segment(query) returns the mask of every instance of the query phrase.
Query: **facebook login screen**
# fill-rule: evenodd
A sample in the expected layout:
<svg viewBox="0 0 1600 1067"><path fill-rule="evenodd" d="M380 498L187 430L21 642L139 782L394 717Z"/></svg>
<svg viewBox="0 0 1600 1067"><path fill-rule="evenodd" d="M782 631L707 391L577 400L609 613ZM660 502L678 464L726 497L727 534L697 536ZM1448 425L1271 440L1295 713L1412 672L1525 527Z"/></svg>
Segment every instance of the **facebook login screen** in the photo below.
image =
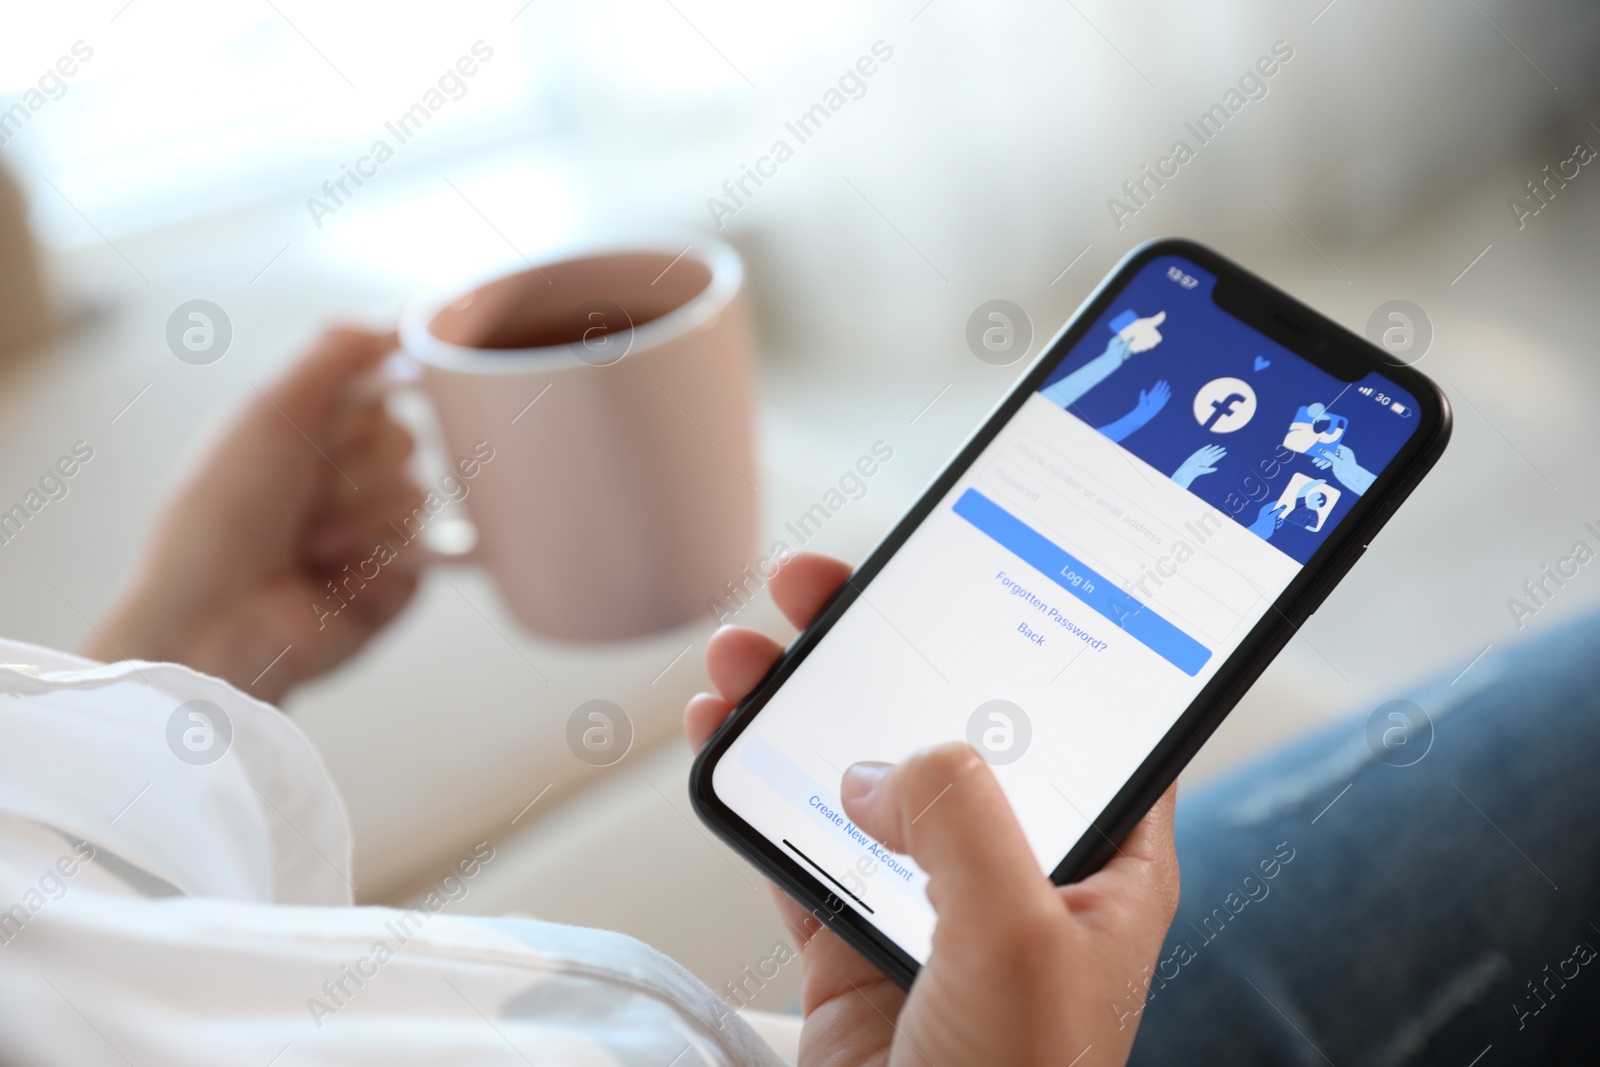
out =
<svg viewBox="0 0 1600 1067"><path fill-rule="evenodd" d="M842 770L856 760L898 760L925 746L964 738L993 765L1044 872L1054 869L1415 430L1417 399L1380 375L1342 382L1216 306L1211 295L1216 279L1182 258L1162 257L1144 267L972 464L724 754L713 774L714 791L724 803L919 961L926 961L934 921L922 873L908 857L884 850L845 815L838 797Z"/></svg>

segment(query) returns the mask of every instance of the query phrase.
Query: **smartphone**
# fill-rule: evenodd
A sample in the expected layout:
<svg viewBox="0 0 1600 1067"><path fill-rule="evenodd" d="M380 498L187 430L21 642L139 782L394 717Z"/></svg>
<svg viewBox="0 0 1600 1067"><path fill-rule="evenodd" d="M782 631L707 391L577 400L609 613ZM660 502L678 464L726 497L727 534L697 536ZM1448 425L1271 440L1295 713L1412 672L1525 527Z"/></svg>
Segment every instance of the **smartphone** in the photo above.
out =
<svg viewBox="0 0 1600 1067"><path fill-rule="evenodd" d="M897 761L928 745L964 738L993 766L1043 872L1059 885L1086 877L1104 863L1440 456L1452 429L1447 397L1425 376L1204 246L1173 238L1140 246L1126 257L698 755L689 787L698 814L715 832L905 988L929 954L935 915L925 896L926 877L909 857L888 852L851 823L838 800L842 769L859 760Z"/></svg>

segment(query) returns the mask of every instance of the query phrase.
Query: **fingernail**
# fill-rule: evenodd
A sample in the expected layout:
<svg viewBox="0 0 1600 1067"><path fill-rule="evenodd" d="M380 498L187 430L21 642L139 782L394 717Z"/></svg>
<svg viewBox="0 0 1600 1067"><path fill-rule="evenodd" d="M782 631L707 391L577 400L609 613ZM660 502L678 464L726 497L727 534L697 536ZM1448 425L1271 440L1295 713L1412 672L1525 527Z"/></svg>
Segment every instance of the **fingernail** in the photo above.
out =
<svg viewBox="0 0 1600 1067"><path fill-rule="evenodd" d="M891 768L889 763L872 761L854 763L845 770L841 784L841 800L847 804L865 804L872 793Z"/></svg>

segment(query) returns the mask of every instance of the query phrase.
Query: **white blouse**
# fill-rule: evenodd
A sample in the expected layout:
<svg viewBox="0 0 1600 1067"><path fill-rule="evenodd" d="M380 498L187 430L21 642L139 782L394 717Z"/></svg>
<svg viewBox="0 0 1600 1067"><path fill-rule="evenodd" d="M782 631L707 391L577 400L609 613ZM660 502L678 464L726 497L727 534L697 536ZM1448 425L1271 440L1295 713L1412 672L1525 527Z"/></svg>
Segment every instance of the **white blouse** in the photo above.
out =
<svg viewBox="0 0 1600 1067"><path fill-rule="evenodd" d="M285 1067L312 1064L555 1064L657 1067L781 1063L743 1019L686 971L650 948L622 935L537 922L450 915L449 906L494 851L484 842L417 908L352 907L350 830L342 803L308 738L278 710L183 666L134 662L106 665L24 644L0 641L0 1064L239 1065Z"/></svg>

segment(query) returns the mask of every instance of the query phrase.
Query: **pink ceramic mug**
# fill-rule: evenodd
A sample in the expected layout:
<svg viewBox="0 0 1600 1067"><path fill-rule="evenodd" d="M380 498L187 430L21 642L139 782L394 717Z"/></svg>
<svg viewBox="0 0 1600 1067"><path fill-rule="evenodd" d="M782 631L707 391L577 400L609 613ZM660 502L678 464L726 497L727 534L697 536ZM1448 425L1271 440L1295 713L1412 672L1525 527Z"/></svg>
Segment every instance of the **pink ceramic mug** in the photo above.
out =
<svg viewBox="0 0 1600 1067"><path fill-rule="evenodd" d="M590 247L468 289L414 303L401 318L401 347L420 364L421 385L432 401L450 458L494 456L475 468L465 505L479 535L474 557L491 571L513 612L532 631L562 640L603 641L648 634L701 615L754 554L759 516L752 440L752 346L739 257L731 248L706 236Z"/></svg>

